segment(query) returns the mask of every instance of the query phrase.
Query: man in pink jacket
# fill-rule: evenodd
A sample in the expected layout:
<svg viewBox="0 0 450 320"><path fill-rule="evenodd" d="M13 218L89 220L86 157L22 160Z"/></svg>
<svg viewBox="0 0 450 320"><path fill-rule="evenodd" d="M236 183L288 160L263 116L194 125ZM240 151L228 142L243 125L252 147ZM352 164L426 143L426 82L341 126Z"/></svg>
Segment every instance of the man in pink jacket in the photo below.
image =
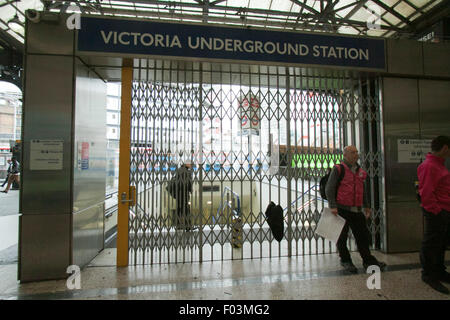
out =
<svg viewBox="0 0 450 320"><path fill-rule="evenodd" d="M422 267L422 280L436 290L442 293L449 294L449 290L440 282L450 283L450 273L446 272L444 262L445 251L450 231L450 173L445 166L445 160L450 157L450 137L446 136L439 136L432 140L431 147L432 152L427 154L426 159L417 169L417 173L419 181L419 192L421 199L421 205L424 217L424 233L420 255L420 259Z"/></svg>
<svg viewBox="0 0 450 320"><path fill-rule="evenodd" d="M358 149L354 146L346 146L343 154L344 160L341 164L334 167L331 172L325 190L331 212L344 218L346 222L337 243L337 247L340 258L340 262L346 271L352 273L357 273L357 269L352 261L350 253L347 247L347 241L349 229L351 229L356 241L357 247L365 269L373 265L378 266L382 271L387 264L378 260L371 254L369 242L370 234L365 221L370 217L371 213L366 171L361 168L357 162L359 158Z"/></svg>

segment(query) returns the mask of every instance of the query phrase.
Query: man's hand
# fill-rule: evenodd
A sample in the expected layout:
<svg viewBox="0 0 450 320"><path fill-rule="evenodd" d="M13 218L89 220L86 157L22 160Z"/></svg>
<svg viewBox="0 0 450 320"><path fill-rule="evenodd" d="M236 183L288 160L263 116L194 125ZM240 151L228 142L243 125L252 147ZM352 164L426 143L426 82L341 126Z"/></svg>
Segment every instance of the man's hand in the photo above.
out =
<svg viewBox="0 0 450 320"><path fill-rule="evenodd" d="M331 212L336 216L338 215L338 209L336 208L330 208Z"/></svg>
<svg viewBox="0 0 450 320"><path fill-rule="evenodd" d="M364 208L364 212L366 219L369 219L371 215L371 209L369 208Z"/></svg>

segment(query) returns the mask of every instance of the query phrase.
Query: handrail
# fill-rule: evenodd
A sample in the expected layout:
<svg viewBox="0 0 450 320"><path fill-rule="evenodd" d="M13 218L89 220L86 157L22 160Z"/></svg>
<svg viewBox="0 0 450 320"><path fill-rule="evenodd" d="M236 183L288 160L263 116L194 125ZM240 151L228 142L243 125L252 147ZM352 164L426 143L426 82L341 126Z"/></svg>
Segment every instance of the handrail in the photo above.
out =
<svg viewBox="0 0 450 320"><path fill-rule="evenodd" d="M105 208L105 210L104 214L105 218L108 218L112 216L113 214L117 209L118 205L116 204L108 208ZM109 199L113 198L114 195L118 193L118 191L113 191L115 192L111 192L105 195L105 201Z"/></svg>
<svg viewBox="0 0 450 320"><path fill-rule="evenodd" d="M219 215L219 211L222 210L223 212L223 204L226 203L226 206L230 208L233 212L235 216L236 214L238 217L241 213L240 200L239 194L238 194L228 187L226 186L223 191L221 197L221 203L217 211L216 216ZM225 192L228 190L237 200L237 211L227 202L229 201L224 202L224 198Z"/></svg>
<svg viewBox="0 0 450 320"><path fill-rule="evenodd" d="M112 192L109 193L105 195L105 200L112 198L114 194L118 193L117 189L116 191Z"/></svg>
<svg viewBox="0 0 450 320"><path fill-rule="evenodd" d="M133 216L134 215L135 217L137 211L138 214L140 212L138 211L143 212L145 213L145 211L142 207L141 205L136 202L135 206L130 206L130 208L129 208ZM139 210L136 210L136 213L135 210L133 208L135 207Z"/></svg>
<svg viewBox="0 0 450 320"><path fill-rule="evenodd" d="M308 193L315 188L316 188L315 191L317 191L317 187L319 187L319 185L314 185L302 194L295 200L290 204L291 207L297 202L304 196ZM316 196L315 199L319 200L323 200L324 202L328 202L327 200ZM286 207L283 211L283 212L287 211L288 207Z"/></svg>
<svg viewBox="0 0 450 320"><path fill-rule="evenodd" d="M117 209L118 205L117 204L107 209L105 209L105 218L108 218L112 216L113 214Z"/></svg>

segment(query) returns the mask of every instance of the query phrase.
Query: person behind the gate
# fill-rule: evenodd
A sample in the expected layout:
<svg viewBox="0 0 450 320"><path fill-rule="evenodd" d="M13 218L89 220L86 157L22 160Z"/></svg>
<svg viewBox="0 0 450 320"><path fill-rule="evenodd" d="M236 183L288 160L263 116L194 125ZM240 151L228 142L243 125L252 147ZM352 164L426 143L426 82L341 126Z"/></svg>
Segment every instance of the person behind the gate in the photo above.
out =
<svg viewBox="0 0 450 320"><path fill-rule="evenodd" d="M177 206L177 229L184 229L188 231L192 230L190 211L189 199L192 192L192 164L188 162L182 164L176 171L175 180L177 184L176 198Z"/></svg>
<svg viewBox="0 0 450 320"><path fill-rule="evenodd" d="M325 190L331 212L344 218L346 222L337 243L337 248L340 258L341 264L347 272L353 273L357 273L357 269L353 263L347 245L348 232L350 227L355 238L359 253L363 261L363 265L366 270L369 266L374 265L378 266L382 271L386 265L384 262L380 262L370 253L369 244L370 234L365 221L370 217L371 213L367 180L367 173L360 166L357 162L359 158L358 149L352 145L344 148L342 167L345 172L341 181L339 183L339 178L341 166L337 165L333 168L327 183Z"/></svg>

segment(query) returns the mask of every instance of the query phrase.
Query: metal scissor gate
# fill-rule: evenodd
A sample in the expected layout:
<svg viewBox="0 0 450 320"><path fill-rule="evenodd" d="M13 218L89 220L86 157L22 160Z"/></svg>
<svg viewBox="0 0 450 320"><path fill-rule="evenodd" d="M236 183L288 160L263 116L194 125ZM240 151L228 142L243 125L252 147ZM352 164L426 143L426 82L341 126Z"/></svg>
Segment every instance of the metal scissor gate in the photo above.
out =
<svg viewBox="0 0 450 320"><path fill-rule="evenodd" d="M321 212L327 204L320 196L318 184L325 171L341 160L343 147L352 144L357 145L361 155L360 164L369 173L371 199L373 214L369 222L373 247L379 248L383 239L384 221L382 179L381 122L378 79L370 75L354 74L344 71L196 62L149 60L135 60L132 94L131 129L130 182L136 188L137 200L135 205L130 207L129 226L129 264L170 263L303 255L335 252L335 245L313 234ZM183 162L191 165L192 192L185 208L168 190L177 169ZM263 214L271 200L284 208L285 236L281 242L274 240Z"/></svg>

